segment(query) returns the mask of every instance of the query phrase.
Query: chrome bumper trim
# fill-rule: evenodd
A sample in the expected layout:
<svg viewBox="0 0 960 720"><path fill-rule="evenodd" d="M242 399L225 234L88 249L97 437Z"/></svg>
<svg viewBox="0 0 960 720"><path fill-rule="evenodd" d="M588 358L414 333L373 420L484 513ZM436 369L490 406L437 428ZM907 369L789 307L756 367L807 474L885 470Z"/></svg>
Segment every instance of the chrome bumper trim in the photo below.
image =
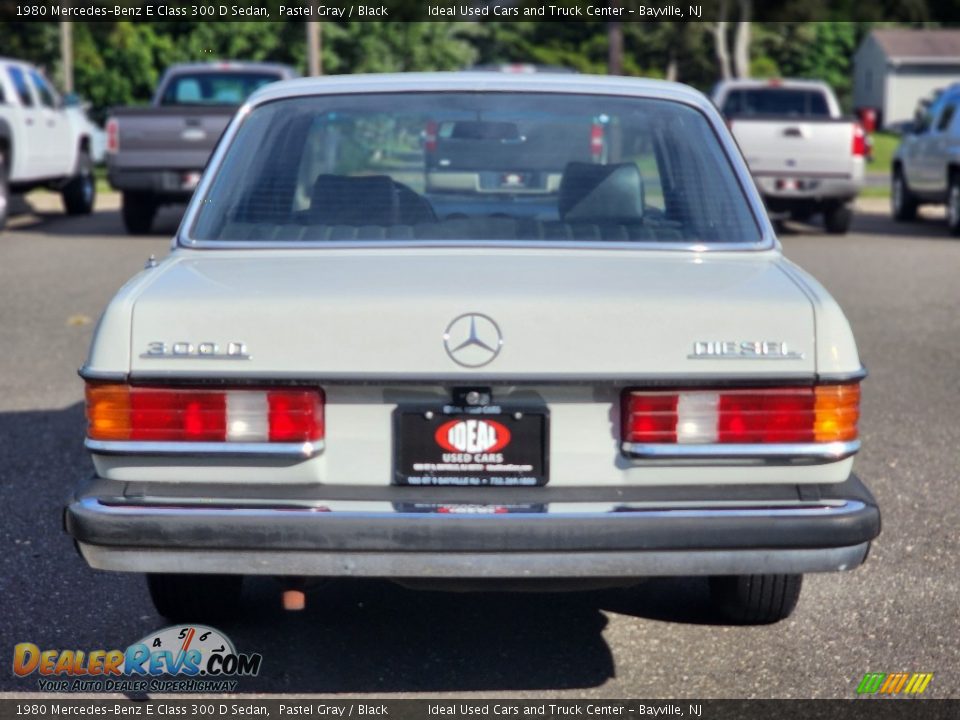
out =
<svg viewBox="0 0 960 720"><path fill-rule="evenodd" d="M235 442L156 442L134 441L102 441L85 438L85 446L91 453L110 455L168 455L191 456L205 455L228 456L253 456L277 458L306 459L317 455L324 450L324 442L320 440L300 443L257 443Z"/></svg>
<svg viewBox="0 0 960 720"><path fill-rule="evenodd" d="M392 519L407 519L418 522L481 522L488 518L511 522L547 522L551 520L602 518L612 520L636 518L638 514L650 518L738 518L837 517L861 512L866 506L861 500L846 500L839 504L829 504L823 501L780 507L723 507L701 508L640 508L626 507L614 511L592 512L538 512L501 514L471 513L455 514L352 510L331 510L323 505L321 499L310 505L283 505L255 507L243 506L226 507L222 506L211 507L206 503L176 505L170 500L157 499L163 505L153 505L127 498L109 504L96 497L86 497L76 502L80 508L104 515L130 515L140 517L158 517L189 514L190 518L204 519L248 517L267 520L285 518L299 514L312 514L373 520L388 517Z"/></svg>
<svg viewBox="0 0 960 720"><path fill-rule="evenodd" d="M258 550L178 550L100 546L79 542L79 550L94 569L129 572L210 573L347 577L425 578L635 578L661 576L721 575L827 572L850 570L860 565L866 558L870 542L847 547L814 549L669 551L488 553L268 551Z"/></svg>
<svg viewBox="0 0 960 720"><path fill-rule="evenodd" d="M836 462L852 456L860 449L860 440L844 442L816 443L764 444L655 444L623 443L622 450L626 456L635 460L656 462L660 461L681 464L704 464L727 460L731 464L782 464L786 465L821 464Z"/></svg>

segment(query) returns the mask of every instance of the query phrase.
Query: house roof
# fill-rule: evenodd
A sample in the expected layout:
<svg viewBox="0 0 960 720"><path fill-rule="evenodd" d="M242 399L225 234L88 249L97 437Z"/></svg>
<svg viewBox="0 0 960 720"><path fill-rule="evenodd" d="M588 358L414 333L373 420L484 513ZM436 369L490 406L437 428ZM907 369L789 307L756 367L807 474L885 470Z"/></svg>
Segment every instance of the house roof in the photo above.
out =
<svg viewBox="0 0 960 720"><path fill-rule="evenodd" d="M924 60L939 63L954 61L960 63L960 30L930 29L884 29L872 31L872 35L890 60Z"/></svg>

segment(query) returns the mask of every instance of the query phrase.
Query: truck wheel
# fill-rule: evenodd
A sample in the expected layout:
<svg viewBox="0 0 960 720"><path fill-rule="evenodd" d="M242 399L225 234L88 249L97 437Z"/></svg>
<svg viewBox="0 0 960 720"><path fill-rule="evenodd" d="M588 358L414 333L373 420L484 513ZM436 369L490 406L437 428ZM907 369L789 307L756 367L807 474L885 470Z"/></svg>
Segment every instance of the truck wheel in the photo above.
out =
<svg viewBox="0 0 960 720"><path fill-rule="evenodd" d="M160 615L173 622L215 622L235 617L239 613L243 580L242 576L190 574L147 574L147 583L151 598L155 608Z"/></svg>
<svg viewBox="0 0 960 720"><path fill-rule="evenodd" d="M949 185L947 203L947 223L951 234L955 236L960 236L960 174L955 174L951 176Z"/></svg>
<svg viewBox="0 0 960 720"><path fill-rule="evenodd" d="M831 234L846 234L850 227L853 216L853 212L851 206L844 204L832 206L825 208L823 213L824 221L824 226L827 232Z"/></svg>
<svg viewBox="0 0 960 720"><path fill-rule="evenodd" d="M10 190L6 155L4 150L0 148L0 232L4 228L9 213L10 201Z"/></svg>
<svg viewBox="0 0 960 720"><path fill-rule="evenodd" d="M711 599L725 620L738 624L768 624L777 622L790 616L796 606L802 588L802 575L767 574L763 575L715 576L710 578Z"/></svg>
<svg viewBox="0 0 960 720"><path fill-rule="evenodd" d="M88 152L82 149L78 159L77 172L62 189L61 194L68 215L83 215L90 214L94 208L95 198L95 180L93 172L93 164Z"/></svg>
<svg viewBox="0 0 960 720"><path fill-rule="evenodd" d="M131 234L146 234L150 232L157 210L157 205L150 195L145 193L126 192L122 193L122 217L127 232Z"/></svg>
<svg viewBox="0 0 960 720"><path fill-rule="evenodd" d="M893 173L891 184L891 207L893 218L899 222L911 221L916 219L918 205L916 199L910 191L905 178L900 168L896 168Z"/></svg>

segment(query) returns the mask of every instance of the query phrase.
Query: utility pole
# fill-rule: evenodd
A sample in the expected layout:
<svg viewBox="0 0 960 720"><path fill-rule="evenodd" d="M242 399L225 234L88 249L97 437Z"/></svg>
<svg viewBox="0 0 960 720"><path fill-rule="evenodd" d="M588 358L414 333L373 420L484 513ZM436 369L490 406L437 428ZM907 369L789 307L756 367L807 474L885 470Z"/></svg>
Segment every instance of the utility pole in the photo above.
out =
<svg viewBox="0 0 960 720"><path fill-rule="evenodd" d="M61 64L63 77L63 87L65 94L74 93L73 53L72 38L72 22L61 22L60 25Z"/></svg>
<svg viewBox="0 0 960 720"><path fill-rule="evenodd" d="M322 30L320 22L312 21L307 21L306 26L308 57L308 75L313 76L319 76L323 74L321 53L322 47Z"/></svg>
<svg viewBox="0 0 960 720"><path fill-rule="evenodd" d="M608 74L613 75L623 75L623 32L621 22L608 22ZM620 7L620 0L611 0L611 7Z"/></svg>

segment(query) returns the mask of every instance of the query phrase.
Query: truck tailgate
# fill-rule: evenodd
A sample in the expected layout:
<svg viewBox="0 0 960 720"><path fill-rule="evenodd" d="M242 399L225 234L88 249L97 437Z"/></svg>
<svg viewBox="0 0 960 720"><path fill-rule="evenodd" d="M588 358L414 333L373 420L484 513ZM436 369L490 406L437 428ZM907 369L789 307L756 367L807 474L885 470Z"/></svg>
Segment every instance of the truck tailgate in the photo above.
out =
<svg viewBox="0 0 960 720"><path fill-rule="evenodd" d="M213 149L237 108L232 106L215 106L123 108L113 112L112 117L117 123L119 138L119 151L110 155L108 160L112 168L125 170L162 168L167 169L200 170L205 166Z"/></svg>
<svg viewBox="0 0 960 720"><path fill-rule="evenodd" d="M736 118L731 122L731 129L754 176L779 176L848 179L854 176L854 161L852 152L853 124L847 120L826 120L803 118L796 119L756 120Z"/></svg>

